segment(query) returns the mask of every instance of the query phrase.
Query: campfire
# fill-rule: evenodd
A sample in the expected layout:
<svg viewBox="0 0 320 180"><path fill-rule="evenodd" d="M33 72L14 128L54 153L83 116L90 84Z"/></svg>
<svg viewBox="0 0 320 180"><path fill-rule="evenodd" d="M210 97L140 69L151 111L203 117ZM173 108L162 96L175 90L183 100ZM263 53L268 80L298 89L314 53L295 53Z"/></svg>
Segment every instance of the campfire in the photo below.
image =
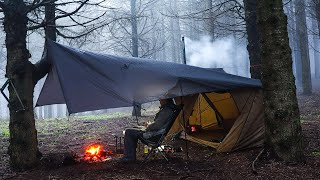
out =
<svg viewBox="0 0 320 180"><path fill-rule="evenodd" d="M99 144L91 144L85 148L85 151L82 159L85 161L90 162L101 162L106 161L110 159L111 159L111 155L113 155L113 153L110 149L109 151L105 150L103 146Z"/></svg>

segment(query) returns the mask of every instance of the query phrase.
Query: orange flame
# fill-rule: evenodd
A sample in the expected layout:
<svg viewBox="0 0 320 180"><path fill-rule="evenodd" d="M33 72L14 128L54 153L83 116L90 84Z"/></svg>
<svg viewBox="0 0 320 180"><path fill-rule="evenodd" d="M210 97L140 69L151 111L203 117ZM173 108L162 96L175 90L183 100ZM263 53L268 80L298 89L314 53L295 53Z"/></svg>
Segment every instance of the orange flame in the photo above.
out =
<svg viewBox="0 0 320 180"><path fill-rule="evenodd" d="M95 155L99 155L100 153L101 146L99 145L91 145L93 146L89 146L86 150L86 153L88 153L93 156Z"/></svg>
<svg viewBox="0 0 320 180"><path fill-rule="evenodd" d="M104 158L103 155L103 147L101 145L93 144L95 145L91 145L86 148L85 153L86 154L85 157L86 160L90 160L97 161L102 159L100 158Z"/></svg>

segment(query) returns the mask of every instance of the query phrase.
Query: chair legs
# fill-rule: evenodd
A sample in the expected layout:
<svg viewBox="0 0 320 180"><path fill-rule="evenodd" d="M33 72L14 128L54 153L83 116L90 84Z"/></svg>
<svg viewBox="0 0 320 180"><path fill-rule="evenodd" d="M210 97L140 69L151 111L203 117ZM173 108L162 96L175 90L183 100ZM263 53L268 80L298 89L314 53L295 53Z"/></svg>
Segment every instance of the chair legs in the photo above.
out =
<svg viewBox="0 0 320 180"><path fill-rule="evenodd" d="M145 162L148 158L155 148L153 146L152 148L148 153L146 157L144 158L143 162Z"/></svg>
<svg viewBox="0 0 320 180"><path fill-rule="evenodd" d="M157 148L160 149L158 148L162 149L159 151L162 156L167 160L165 161L169 161L163 152L164 152L164 150L161 146L161 145Z"/></svg>
<svg viewBox="0 0 320 180"><path fill-rule="evenodd" d="M161 146L161 145L157 147L155 148L156 147L152 147L152 148L148 153L146 157L144 158L143 162L145 162L148 158L153 151L154 153L154 149L158 148L156 149L158 149L158 153L159 151L160 153L164 158L166 161L170 161L168 159L163 152L164 152L164 150Z"/></svg>

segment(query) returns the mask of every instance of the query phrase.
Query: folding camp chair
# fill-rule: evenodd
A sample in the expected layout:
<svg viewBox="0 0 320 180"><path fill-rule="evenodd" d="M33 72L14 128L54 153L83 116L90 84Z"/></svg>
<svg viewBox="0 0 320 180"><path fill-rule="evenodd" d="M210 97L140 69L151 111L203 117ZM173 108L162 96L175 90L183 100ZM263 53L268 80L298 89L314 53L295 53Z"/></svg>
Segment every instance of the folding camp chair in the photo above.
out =
<svg viewBox="0 0 320 180"><path fill-rule="evenodd" d="M139 138L142 143L147 145L147 146L151 147L151 149L148 153L144 159L144 163L146 161L152 152L154 152L155 149L158 149L158 151L168 162L168 160L164 153L163 154L164 150L161 146L162 143L167 134L170 130L177 117L182 109L183 106L181 105L177 106L175 106L173 114L169 117L168 122L165 127L156 132L152 137L147 138L143 138L143 136L142 136Z"/></svg>

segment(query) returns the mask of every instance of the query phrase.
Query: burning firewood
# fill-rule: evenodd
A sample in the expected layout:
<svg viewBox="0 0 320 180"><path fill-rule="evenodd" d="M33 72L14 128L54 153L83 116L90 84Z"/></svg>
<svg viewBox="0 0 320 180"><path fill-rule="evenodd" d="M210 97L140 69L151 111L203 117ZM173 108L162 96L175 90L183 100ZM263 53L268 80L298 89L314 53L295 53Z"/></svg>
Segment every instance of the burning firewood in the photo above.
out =
<svg viewBox="0 0 320 180"><path fill-rule="evenodd" d="M85 161L90 162L101 162L106 161L110 159L111 159L111 155L113 155L113 152L110 150L105 150L103 145L98 144L92 144L85 148L85 151L82 159Z"/></svg>

